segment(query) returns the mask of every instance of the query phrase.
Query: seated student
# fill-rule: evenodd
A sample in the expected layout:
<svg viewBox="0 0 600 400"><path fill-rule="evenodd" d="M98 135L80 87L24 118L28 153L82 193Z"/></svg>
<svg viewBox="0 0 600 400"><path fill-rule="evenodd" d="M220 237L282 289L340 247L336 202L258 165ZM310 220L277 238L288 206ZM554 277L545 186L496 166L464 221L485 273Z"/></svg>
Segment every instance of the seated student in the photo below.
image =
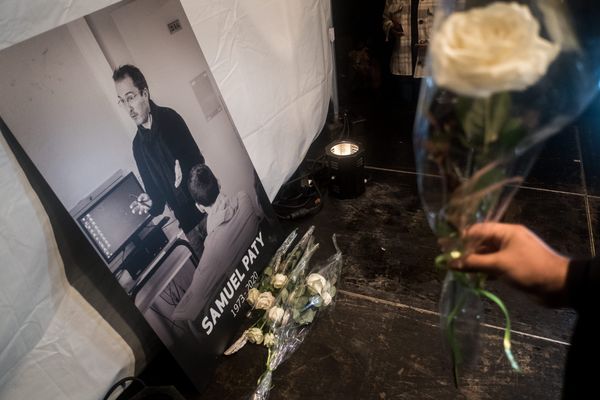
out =
<svg viewBox="0 0 600 400"><path fill-rule="evenodd" d="M191 169L188 184L189 190L199 210L207 214L206 230L207 234L204 244L204 252L196 269L189 287L172 314L172 320L189 320L193 321L199 318L209 305L209 301L217 294L240 262L244 254L257 236L262 213L254 207L253 203L246 192L240 191L234 198L230 198L220 190L220 184L209 167L204 164L198 164Z"/></svg>

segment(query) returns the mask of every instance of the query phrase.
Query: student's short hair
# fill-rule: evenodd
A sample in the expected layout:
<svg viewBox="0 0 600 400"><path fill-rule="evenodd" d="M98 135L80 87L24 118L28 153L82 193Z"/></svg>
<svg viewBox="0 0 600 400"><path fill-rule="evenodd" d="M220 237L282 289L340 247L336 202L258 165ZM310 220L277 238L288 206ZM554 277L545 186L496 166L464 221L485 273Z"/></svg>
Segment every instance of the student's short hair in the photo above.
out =
<svg viewBox="0 0 600 400"><path fill-rule="evenodd" d="M188 181L188 189L194 201L198 204L204 206L210 206L214 204L220 192L220 190L218 181L208 166L204 164L197 164L191 169Z"/></svg>
<svg viewBox="0 0 600 400"><path fill-rule="evenodd" d="M135 66L128 64L121 66L114 71L112 77L114 82L117 82L129 77L132 79L134 86L141 92L145 89L149 89L145 78L142 72Z"/></svg>

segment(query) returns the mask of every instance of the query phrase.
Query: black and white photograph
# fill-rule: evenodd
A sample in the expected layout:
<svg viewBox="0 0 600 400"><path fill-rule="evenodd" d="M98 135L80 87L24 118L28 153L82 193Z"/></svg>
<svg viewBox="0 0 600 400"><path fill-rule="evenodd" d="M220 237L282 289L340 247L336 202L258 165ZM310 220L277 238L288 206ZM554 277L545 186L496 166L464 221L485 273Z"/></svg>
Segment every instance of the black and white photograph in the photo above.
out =
<svg viewBox="0 0 600 400"><path fill-rule="evenodd" d="M246 293L271 258L280 239L278 224L265 191L223 102L209 68L179 1L133 1L120 2L3 50L0 59L1 117L109 270L193 381L204 381L216 356L222 352L236 330Z"/></svg>

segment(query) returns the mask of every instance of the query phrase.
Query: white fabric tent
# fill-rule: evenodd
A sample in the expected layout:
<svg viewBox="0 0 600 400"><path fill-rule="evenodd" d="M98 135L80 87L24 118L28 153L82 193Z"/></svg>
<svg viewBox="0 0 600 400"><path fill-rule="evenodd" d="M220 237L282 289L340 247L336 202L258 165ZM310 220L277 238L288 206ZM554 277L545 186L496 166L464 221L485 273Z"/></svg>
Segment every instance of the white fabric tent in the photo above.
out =
<svg viewBox="0 0 600 400"><path fill-rule="evenodd" d="M2 137L0 137L0 184L3 188L0 195L0 227L3 239L0 243L0 258L2 262L0 273L0 399L32 399L36 398L57 399L100 399L108 386L119 377L132 374L134 362L132 352L127 344L98 313L67 282L62 263L47 215Z"/></svg>
<svg viewBox="0 0 600 400"><path fill-rule="evenodd" d="M270 198L274 197L283 182L289 178L324 125L332 87L332 61L328 33L331 17L329 0L181 0L184 8L236 126ZM67 281L48 218L4 140L0 140L0 183L3 187L0 204L0 230L3 236L0 253L3 265L0 271L0 309L4 317L0 321L0 399L40 398L51 399L97 399L116 379L133 373L134 357L128 345ZM58 26L82 17L115 2L111 0L5 0L0 3L0 50Z"/></svg>
<svg viewBox="0 0 600 400"><path fill-rule="evenodd" d="M332 66L328 32L330 25L330 5L328 0L247 0L242 2L233 0L186 0L183 4L194 31L227 105L231 115L270 198L273 199L279 188L292 174L304 156L311 142L324 125L332 87Z"/></svg>

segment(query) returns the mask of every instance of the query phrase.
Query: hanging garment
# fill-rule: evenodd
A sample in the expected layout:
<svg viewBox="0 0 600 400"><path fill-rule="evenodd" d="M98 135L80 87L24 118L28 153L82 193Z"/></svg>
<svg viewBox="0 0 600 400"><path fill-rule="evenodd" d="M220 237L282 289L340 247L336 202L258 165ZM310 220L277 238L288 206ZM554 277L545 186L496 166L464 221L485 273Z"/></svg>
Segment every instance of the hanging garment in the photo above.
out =
<svg viewBox="0 0 600 400"><path fill-rule="evenodd" d="M425 64L427 52L427 47L429 43L430 36L433 31L435 0L420 0L419 2L417 14L417 30L418 34L416 43L415 44L417 57L415 66L414 75L415 78L421 78L425 76Z"/></svg>
<svg viewBox="0 0 600 400"><path fill-rule="evenodd" d="M414 76L416 78L420 78L425 76L425 63L427 48L432 30L435 5L435 0L419 0L417 10L417 37L414 44L416 51L416 63L413 70L413 55L411 5L411 0L386 0L383 16L383 28L386 37L386 41L395 40L394 48L390 62L390 72L394 75Z"/></svg>
<svg viewBox="0 0 600 400"><path fill-rule="evenodd" d="M394 40L394 47L390 62L390 72L394 75L400 75L409 76L413 74L412 68L411 31L411 0L386 0L383 16L383 28L386 37L386 41Z"/></svg>

